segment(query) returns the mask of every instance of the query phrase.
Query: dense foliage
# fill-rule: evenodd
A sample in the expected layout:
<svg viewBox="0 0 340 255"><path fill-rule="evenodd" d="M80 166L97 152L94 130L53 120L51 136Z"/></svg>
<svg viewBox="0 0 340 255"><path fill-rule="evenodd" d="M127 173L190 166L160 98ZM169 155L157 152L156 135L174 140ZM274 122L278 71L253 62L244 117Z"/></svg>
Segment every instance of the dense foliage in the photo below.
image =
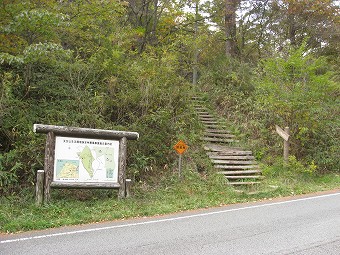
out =
<svg viewBox="0 0 340 255"><path fill-rule="evenodd" d="M189 84L176 73L186 72L184 67L180 66L180 60L186 58L179 55L173 39L165 44L160 43L155 47L141 47L138 43L144 31L127 20L128 9L125 2L109 1L39 1L3 1L1 8L1 38L0 69L1 73L0 106L1 129L0 184L2 191L8 191L21 185L32 185L36 170L43 168L44 136L33 134L33 124L38 123L95 128L128 130L140 132L141 139L136 144L130 143L129 165L133 166L131 171L135 178L139 178L151 169L162 169L172 161L170 149L180 134L189 136L188 128L195 129L192 123L193 118L185 110ZM165 17L158 22L167 22ZM165 31L159 38L167 36Z"/></svg>
<svg viewBox="0 0 340 255"><path fill-rule="evenodd" d="M228 0L226 5L219 1L206 2L200 6L199 1L163 1L153 0L123 1L111 0L97 1L5 0L1 2L0 21L0 192L8 191L33 184L36 170L43 168L44 136L34 134L32 128L34 123L138 131L141 136L140 141L129 144L129 157L130 175L137 179L145 179L162 171L172 171L174 156L171 148L179 137L188 139L189 143L196 143L198 127L188 103L194 90L208 91L224 115L237 125L246 129L248 135L256 141L253 145L260 159L265 155L275 156L280 154L271 130L274 124L288 125L292 128L293 153L298 159L317 166L318 170L339 171L339 106L339 47L338 43L339 19L339 8L334 1L327 0L319 1L289 1L239 1ZM190 84L193 62L199 70L199 86L193 89ZM240 13L221 12L222 6L233 6L233 11L242 9ZM232 54L226 51L225 40L233 43ZM197 6L198 13L187 12L185 7ZM223 22L226 14L231 15L231 22Z"/></svg>

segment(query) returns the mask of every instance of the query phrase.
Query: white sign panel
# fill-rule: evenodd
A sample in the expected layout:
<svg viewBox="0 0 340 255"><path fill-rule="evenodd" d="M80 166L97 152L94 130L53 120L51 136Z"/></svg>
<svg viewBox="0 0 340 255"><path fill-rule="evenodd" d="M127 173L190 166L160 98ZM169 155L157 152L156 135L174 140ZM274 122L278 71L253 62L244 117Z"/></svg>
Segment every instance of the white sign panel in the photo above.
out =
<svg viewBox="0 0 340 255"><path fill-rule="evenodd" d="M119 145L119 141L98 139L77 138L56 136L55 153L54 174L53 181L58 182L118 182L118 167Z"/></svg>
<svg viewBox="0 0 340 255"><path fill-rule="evenodd" d="M286 141L288 141L290 136L289 134L288 134L278 126L276 124L275 126L276 128L276 132Z"/></svg>

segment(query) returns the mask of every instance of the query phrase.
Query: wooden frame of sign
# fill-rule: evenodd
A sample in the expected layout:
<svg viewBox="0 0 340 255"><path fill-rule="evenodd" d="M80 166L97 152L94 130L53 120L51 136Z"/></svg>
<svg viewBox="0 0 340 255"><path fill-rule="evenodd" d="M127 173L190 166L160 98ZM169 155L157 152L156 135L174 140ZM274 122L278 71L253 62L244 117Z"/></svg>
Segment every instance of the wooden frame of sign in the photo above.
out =
<svg viewBox="0 0 340 255"><path fill-rule="evenodd" d="M37 198L38 203L43 200L46 203L50 201L50 188L82 188L89 189L87 188L102 189L119 189L118 194L119 199L127 196L129 192L126 191L126 164L127 144L127 140L136 140L139 138L139 134L135 132L108 130L83 128L37 124L34 124L33 129L35 133L43 133L47 134L45 149L44 172L43 194L43 198ZM101 139L113 142L119 141L118 163L117 178L113 179L113 181L102 181L98 182L94 181L76 181L74 182L69 180L65 181L55 180L54 172L55 168L56 141L56 137L60 137L72 139L77 142L81 139ZM85 140L85 143L93 143ZM38 171L38 175L43 173ZM38 176L37 178L37 188L38 186ZM39 181L43 178L39 177ZM41 190L36 194L41 193Z"/></svg>

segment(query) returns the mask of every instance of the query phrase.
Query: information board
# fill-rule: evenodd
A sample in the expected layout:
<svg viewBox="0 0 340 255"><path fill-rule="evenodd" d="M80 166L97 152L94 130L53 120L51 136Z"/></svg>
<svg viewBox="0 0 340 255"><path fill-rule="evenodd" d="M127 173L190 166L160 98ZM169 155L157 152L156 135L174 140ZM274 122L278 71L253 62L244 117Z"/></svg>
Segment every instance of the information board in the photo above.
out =
<svg viewBox="0 0 340 255"><path fill-rule="evenodd" d="M78 138L56 136L54 170L53 181L58 182L118 182L118 168L119 146L119 141L113 140Z"/></svg>

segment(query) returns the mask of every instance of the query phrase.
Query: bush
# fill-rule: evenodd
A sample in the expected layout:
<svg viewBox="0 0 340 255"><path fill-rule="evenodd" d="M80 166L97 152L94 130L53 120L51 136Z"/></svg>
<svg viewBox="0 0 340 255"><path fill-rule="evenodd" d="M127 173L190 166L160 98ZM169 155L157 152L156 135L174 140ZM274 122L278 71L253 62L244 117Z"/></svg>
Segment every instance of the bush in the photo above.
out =
<svg viewBox="0 0 340 255"><path fill-rule="evenodd" d="M316 164L324 169L334 170L335 162L338 161L337 157L328 160L328 162L321 160L320 154L324 156L327 154L332 157L333 153L329 153L329 148L335 148L340 145L338 139L334 139L337 135L334 131L337 121L334 117L339 115L339 110L337 106L339 101L337 94L339 91L339 84L332 80L332 73L326 68L327 64L326 60L322 57L317 58L305 50L305 45L302 45L299 49L291 51L287 57L275 57L267 59L262 62L256 84L256 110L265 122L268 129L272 129L276 124L282 126L290 126L291 153L301 159L302 158L314 159Z"/></svg>

